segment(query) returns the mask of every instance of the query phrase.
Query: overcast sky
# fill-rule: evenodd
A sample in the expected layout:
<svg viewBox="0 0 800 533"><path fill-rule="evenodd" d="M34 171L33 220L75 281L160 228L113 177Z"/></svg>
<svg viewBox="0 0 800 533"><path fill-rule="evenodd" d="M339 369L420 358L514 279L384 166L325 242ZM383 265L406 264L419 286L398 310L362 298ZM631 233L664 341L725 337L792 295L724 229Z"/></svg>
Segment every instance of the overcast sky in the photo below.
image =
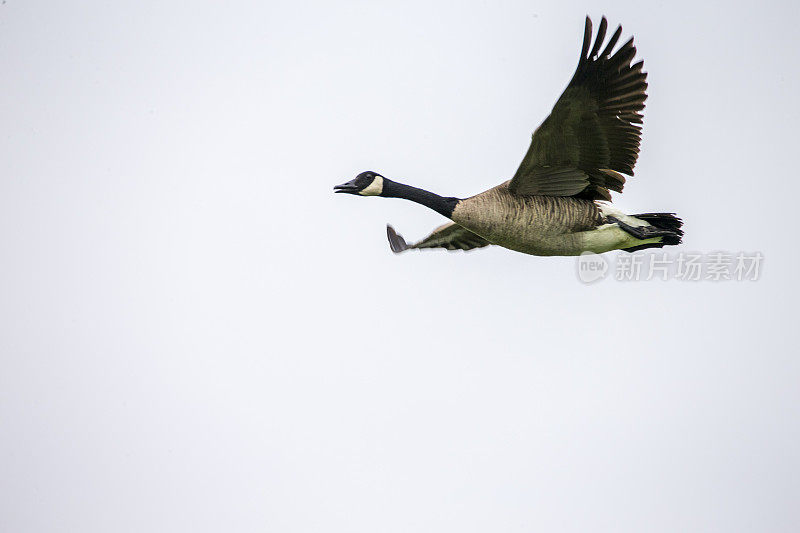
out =
<svg viewBox="0 0 800 533"><path fill-rule="evenodd" d="M0 7L0 528L9 532L209 531L332 532L795 532L800 521L800 367L796 346L798 275L797 217L800 68L797 2L534 2L50 2L7 0ZM387 221L413 241L443 222L438 214L402 200L332 195L331 187L366 169L449 196L470 196L509 178L576 66L586 14L623 25L624 36L634 35L650 81L641 157L617 204L628 212L675 211L685 219L685 245L673 251L759 251L764 257L761 279L753 282L578 282L574 258L538 258L494 247L465 254L434 251L393 256L384 237Z"/></svg>

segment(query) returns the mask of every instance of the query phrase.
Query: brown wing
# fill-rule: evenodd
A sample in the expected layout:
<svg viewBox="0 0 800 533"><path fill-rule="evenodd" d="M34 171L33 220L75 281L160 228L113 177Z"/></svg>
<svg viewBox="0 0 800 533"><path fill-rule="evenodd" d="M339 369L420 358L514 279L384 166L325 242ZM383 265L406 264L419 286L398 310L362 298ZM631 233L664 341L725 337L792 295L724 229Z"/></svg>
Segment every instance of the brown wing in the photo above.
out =
<svg viewBox="0 0 800 533"><path fill-rule="evenodd" d="M602 18L594 44L591 49L592 23L587 16L582 51L576 72L550 114L534 133L530 147L510 184L512 193L524 195L577 196L593 199L610 199L609 189L621 192L625 182L625 174L632 176L639 150L642 118L647 85L642 61L630 64L636 53L632 38L611 55L622 31L621 26L614 32L602 52L599 52L606 35L607 20Z"/></svg>
<svg viewBox="0 0 800 533"><path fill-rule="evenodd" d="M391 225L387 225L387 235L391 248L394 253L398 253L410 249L439 248L444 248L448 250L469 250L475 248L485 247L491 243L476 234L454 223L449 223L435 229L429 236L418 242L413 244L407 244L403 237L395 232Z"/></svg>

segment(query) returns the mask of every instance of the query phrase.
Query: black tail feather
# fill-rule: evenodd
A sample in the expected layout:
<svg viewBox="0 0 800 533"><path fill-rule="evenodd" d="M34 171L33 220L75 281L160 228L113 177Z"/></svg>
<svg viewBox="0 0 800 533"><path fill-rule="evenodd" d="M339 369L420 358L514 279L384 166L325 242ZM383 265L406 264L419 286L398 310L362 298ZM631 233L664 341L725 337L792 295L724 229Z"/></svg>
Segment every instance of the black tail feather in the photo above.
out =
<svg viewBox="0 0 800 533"><path fill-rule="evenodd" d="M683 235L683 231L682 229L683 221L673 213L647 213L631 215L648 223L652 226L657 228L671 231L682 237Z"/></svg>
<svg viewBox="0 0 800 533"><path fill-rule="evenodd" d="M682 229L683 221L673 213L646 213L642 214L636 214L632 216L648 223L654 229L644 230L651 235L638 236L630 232L639 238L645 238L649 236L662 236L662 242L658 243L645 244L623 249L629 252L651 248L660 248L666 245L676 245L681 244L684 233ZM619 225L628 231L622 224Z"/></svg>

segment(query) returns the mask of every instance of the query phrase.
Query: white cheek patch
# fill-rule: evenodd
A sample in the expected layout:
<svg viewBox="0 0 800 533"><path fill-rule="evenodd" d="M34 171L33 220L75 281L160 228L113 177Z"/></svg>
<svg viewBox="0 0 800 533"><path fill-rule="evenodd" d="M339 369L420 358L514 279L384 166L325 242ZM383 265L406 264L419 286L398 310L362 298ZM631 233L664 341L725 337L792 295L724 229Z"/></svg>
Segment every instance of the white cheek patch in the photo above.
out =
<svg viewBox="0 0 800 533"><path fill-rule="evenodd" d="M377 176L366 188L359 192L360 195L368 196L373 195L380 195L382 191L383 187L383 177Z"/></svg>

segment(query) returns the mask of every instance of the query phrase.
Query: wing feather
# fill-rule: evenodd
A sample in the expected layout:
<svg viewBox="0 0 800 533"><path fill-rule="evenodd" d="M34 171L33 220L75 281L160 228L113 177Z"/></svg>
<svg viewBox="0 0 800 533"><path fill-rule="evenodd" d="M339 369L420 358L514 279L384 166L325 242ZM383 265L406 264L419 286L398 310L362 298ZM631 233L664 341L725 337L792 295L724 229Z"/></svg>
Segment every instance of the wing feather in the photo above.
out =
<svg viewBox="0 0 800 533"><path fill-rule="evenodd" d="M468 250L488 246L490 243L476 234L457 224L451 222L437 228L427 237L416 243L408 244L402 236L396 233L392 226L387 225L387 235L392 251L398 253L410 249L443 248L450 250Z"/></svg>
<svg viewBox="0 0 800 533"><path fill-rule="evenodd" d="M621 192L625 182L625 174L631 176L638 157L641 134L642 112L647 95L646 73L642 72L644 61L631 64L636 52L632 37L611 55L622 33L621 25L617 28L600 54L598 54L607 33L607 19L602 18L592 47L592 22L587 16L581 56L574 75L550 114L534 133L530 147L510 184L512 193L527 195L578 196L595 199L610 199L609 190Z"/></svg>

